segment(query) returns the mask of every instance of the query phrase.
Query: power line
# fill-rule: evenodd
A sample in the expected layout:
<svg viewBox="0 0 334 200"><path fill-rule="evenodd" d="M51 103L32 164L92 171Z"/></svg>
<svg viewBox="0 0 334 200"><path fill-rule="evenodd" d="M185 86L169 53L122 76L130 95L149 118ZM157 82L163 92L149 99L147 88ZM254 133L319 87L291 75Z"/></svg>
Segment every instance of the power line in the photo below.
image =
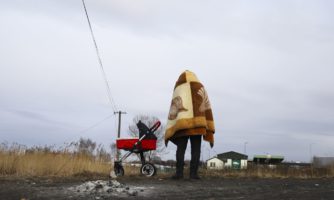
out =
<svg viewBox="0 0 334 200"><path fill-rule="evenodd" d="M87 20L92 38L96 52L98 59L99 64L102 75L104 79L107 91L107 95L110 103L114 112L114 114L119 113L118 135L119 138L120 134L120 119L121 114L126 114L123 112L119 111L117 112L118 109L117 108L114 100L111 93L110 85L107 78L103 65L101 57L97 44L93 30L88 13L84 0L82 0L83 5ZM114 115L110 115L101 121L86 129L80 132L84 132L91 129L95 127L104 121ZM116 117L115 119L115 124L116 122Z"/></svg>
<svg viewBox="0 0 334 200"><path fill-rule="evenodd" d="M118 110L115 103L111 93L110 85L109 85L105 71L103 65L101 57L93 31L89 17L85 3L85 1L83 0L82 1L86 16L90 31L95 48L98 59L99 64L101 72L105 82L107 91L108 98L114 112L115 112Z"/></svg>
<svg viewBox="0 0 334 200"><path fill-rule="evenodd" d="M86 132L91 129L97 126L106 120L114 116L114 114L108 116L107 117L100 121L89 127L85 129L80 131L79 133L83 133Z"/></svg>

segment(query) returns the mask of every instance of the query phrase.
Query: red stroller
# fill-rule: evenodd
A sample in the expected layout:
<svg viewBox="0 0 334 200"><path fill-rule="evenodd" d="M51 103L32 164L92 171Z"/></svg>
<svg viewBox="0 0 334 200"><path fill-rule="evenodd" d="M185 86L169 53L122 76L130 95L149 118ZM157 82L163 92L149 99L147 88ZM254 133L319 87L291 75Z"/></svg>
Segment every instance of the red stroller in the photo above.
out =
<svg viewBox="0 0 334 200"><path fill-rule="evenodd" d="M161 124L160 121L156 122L151 128L148 128L145 124L140 121L136 124L139 130L139 138L123 139L117 139L116 142L117 149L122 149L128 151L120 160L114 162L114 171L116 176L123 176L124 174L124 169L122 165L122 161L126 159L128 157L133 153L139 153L140 155L141 163L142 165L140 170L141 174L148 176L152 176L156 174L156 167L151 163L145 161L144 152L154 150L156 150L157 137L153 134L159 128Z"/></svg>

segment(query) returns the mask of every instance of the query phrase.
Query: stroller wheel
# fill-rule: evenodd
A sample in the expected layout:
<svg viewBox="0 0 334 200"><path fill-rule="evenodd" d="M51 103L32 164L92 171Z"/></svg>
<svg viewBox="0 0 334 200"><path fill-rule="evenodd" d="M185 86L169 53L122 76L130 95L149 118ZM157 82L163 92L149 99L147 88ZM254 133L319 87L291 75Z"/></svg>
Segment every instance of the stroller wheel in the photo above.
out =
<svg viewBox="0 0 334 200"><path fill-rule="evenodd" d="M115 166L114 169L115 174L117 177L120 176L124 176L124 170L123 166L119 165L120 166Z"/></svg>
<svg viewBox="0 0 334 200"><path fill-rule="evenodd" d="M146 164L142 165L141 170L141 174L142 174L148 177L154 176L156 173L156 169L154 165L150 163L144 163Z"/></svg>

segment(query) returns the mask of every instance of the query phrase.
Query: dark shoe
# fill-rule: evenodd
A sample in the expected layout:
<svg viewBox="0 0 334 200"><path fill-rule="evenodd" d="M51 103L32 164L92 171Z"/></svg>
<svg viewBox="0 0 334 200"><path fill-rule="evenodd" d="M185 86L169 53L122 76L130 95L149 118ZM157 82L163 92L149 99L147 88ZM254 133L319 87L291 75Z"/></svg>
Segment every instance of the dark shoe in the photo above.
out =
<svg viewBox="0 0 334 200"><path fill-rule="evenodd" d="M199 180L200 178L198 175L198 167L196 166L190 166L190 177L189 175L190 179L192 179Z"/></svg>
<svg viewBox="0 0 334 200"><path fill-rule="evenodd" d="M183 179L183 169L184 163L180 162L179 161L176 165L176 169L174 177L173 175L172 178L174 180L178 180Z"/></svg>

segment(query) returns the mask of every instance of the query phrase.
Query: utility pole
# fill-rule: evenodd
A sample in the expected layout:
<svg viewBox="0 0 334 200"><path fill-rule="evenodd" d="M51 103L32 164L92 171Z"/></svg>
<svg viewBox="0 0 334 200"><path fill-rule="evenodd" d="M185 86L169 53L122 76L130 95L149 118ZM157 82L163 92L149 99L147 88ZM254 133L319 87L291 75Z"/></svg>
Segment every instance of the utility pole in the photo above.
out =
<svg viewBox="0 0 334 200"><path fill-rule="evenodd" d="M118 133L117 138L120 138L121 122L121 115L124 114L128 114L126 112L118 111L119 112L114 112L114 114L118 114L119 115L118 118L119 119L118 126Z"/></svg>
<svg viewBox="0 0 334 200"><path fill-rule="evenodd" d="M118 133L117 138L120 138L121 124L121 115L124 114L128 114L126 112L118 111L119 112L114 112L114 114L118 114L118 120L119 118L118 127ZM117 159L119 162L120 157L119 159L120 156L120 152L118 148L117 150Z"/></svg>
<svg viewBox="0 0 334 200"><path fill-rule="evenodd" d="M312 149L312 145L316 143L310 143L309 145L310 159L310 163L314 162L313 161L313 156Z"/></svg>
<svg viewBox="0 0 334 200"><path fill-rule="evenodd" d="M248 143L249 142L244 142L244 153L246 156L247 151L246 153L246 146Z"/></svg>

